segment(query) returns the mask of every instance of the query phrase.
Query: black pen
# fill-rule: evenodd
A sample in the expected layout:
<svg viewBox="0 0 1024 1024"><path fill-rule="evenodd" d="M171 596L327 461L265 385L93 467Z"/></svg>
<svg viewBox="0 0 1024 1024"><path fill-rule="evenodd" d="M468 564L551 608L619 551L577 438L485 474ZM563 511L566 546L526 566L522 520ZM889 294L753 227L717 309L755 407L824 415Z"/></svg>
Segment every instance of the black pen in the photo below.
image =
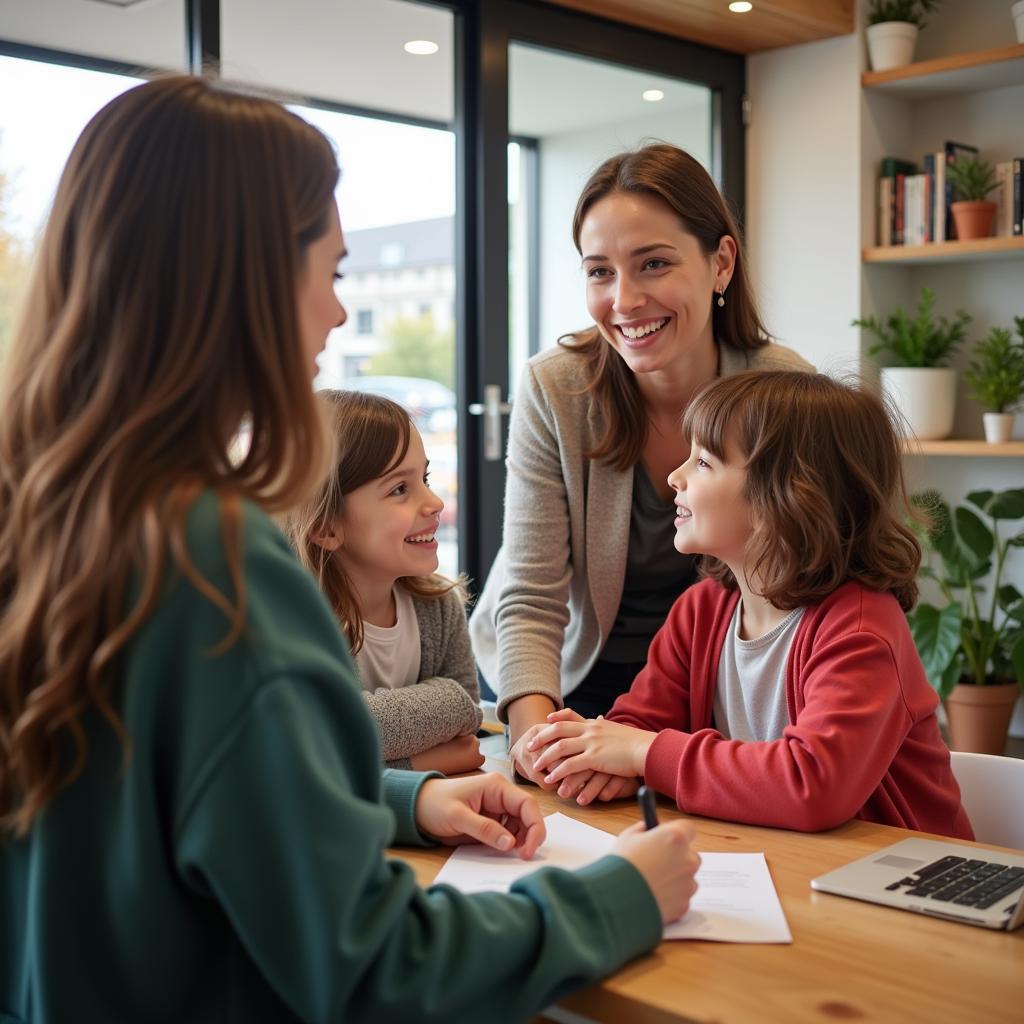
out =
<svg viewBox="0 0 1024 1024"><path fill-rule="evenodd" d="M638 790L637 797L643 816L646 829L651 830L659 825L656 809L656 795L654 790L647 785L643 785Z"/></svg>

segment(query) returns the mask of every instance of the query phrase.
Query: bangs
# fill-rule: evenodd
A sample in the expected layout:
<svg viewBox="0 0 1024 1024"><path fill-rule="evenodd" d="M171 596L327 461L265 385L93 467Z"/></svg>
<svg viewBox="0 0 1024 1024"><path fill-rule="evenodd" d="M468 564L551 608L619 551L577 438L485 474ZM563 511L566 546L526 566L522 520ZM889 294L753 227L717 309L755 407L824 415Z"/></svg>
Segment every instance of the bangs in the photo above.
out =
<svg viewBox="0 0 1024 1024"><path fill-rule="evenodd" d="M725 461L726 440L738 408L739 390L730 384L736 379L727 377L714 380L704 387L687 407L682 419L682 434L691 443L696 442L717 458Z"/></svg>

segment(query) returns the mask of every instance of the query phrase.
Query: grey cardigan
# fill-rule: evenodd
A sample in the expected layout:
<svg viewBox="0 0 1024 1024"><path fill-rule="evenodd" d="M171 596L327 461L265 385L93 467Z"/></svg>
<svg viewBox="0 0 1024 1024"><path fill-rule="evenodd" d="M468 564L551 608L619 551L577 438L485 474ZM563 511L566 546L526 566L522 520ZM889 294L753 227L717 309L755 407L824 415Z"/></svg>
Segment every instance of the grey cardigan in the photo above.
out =
<svg viewBox="0 0 1024 1024"><path fill-rule="evenodd" d="M527 365L515 399L508 445L503 543L469 622L473 651L485 677L498 694L497 716L507 722L507 704L527 694L543 694L561 708L563 694L571 693L587 675L603 647L614 622L624 584L634 469L618 470L604 462L587 460L583 453L595 443L599 430L598 415L587 393L582 359L559 346L533 357ZM720 345L720 374L724 376L750 369L814 370L812 366L789 348L773 344L749 352Z"/></svg>
<svg viewBox="0 0 1024 1024"><path fill-rule="evenodd" d="M482 720L477 672L471 649L462 597L456 589L437 599L412 598L420 633L421 660L419 682L396 689L383 687L363 692L367 706L378 727L385 764L391 768L409 768L412 756L456 737L476 733Z"/></svg>

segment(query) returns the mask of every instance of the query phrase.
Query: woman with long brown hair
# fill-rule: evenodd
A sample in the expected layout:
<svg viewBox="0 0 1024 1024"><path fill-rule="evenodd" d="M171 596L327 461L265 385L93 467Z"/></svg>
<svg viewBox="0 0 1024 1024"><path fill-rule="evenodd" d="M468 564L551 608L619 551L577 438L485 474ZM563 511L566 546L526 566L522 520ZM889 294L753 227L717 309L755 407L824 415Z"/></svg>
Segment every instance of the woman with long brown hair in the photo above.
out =
<svg viewBox="0 0 1024 1024"><path fill-rule="evenodd" d="M648 647L678 595L696 580L695 562L673 550L672 492L665 479L685 458L686 443L677 426L693 395L710 380L750 369L811 369L795 352L770 342L755 306L737 226L711 176L693 157L672 145L656 144L608 158L589 178L578 200L571 232L582 262L591 327L562 338L558 347L531 358L517 392L509 436L503 544L470 622L474 651L486 681L498 691L498 717L509 722L512 759L521 775L546 788L529 745L548 715L566 705L588 718L605 713L645 664Z"/></svg>
<svg viewBox="0 0 1024 1024"><path fill-rule="evenodd" d="M316 355L345 314L333 290L344 243L333 195L338 172L331 146L315 129L277 104L182 75L137 86L110 102L86 127L61 178L20 329L7 360L0 399L0 949L0 1015L5 1021L454 1020L525 1018L572 985L582 985L657 944L664 921L686 910L696 864L685 825L623 835L616 853L584 872L534 874L507 897L419 891L408 868L381 855L387 843L479 840L530 858L545 834L536 803L493 774L450 781L402 771L380 774L380 747L333 613L268 516L306 498L327 468L328 443L311 393ZM242 457L232 443L244 423L251 440Z"/></svg>

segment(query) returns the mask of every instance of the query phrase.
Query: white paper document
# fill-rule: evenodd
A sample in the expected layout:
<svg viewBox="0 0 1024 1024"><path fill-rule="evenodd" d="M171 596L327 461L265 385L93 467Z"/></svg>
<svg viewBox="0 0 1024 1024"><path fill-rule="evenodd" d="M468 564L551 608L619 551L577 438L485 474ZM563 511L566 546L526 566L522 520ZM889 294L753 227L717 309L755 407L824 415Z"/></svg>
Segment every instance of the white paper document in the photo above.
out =
<svg viewBox="0 0 1024 1024"><path fill-rule="evenodd" d="M684 918L665 927L664 938L756 943L790 943L792 938L762 853L701 853L702 862L696 878L699 887ZM457 847L437 875L434 884L447 884L464 892L507 891L515 880L543 866L573 869L589 864L610 852L616 836L556 812L546 817L547 838L531 862L478 845Z"/></svg>

